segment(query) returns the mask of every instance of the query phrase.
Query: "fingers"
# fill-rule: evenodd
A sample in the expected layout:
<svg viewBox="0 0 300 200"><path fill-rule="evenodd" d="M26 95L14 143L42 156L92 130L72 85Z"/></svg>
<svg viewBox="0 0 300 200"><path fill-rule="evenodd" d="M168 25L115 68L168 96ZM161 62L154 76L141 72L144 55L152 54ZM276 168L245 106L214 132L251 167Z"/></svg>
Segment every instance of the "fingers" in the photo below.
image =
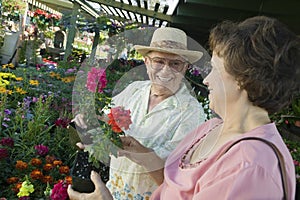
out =
<svg viewBox="0 0 300 200"><path fill-rule="evenodd" d="M68 185L67 192L70 199L71 200L77 200L77 197L81 196L80 195L80 193L76 191L73 190L71 185Z"/></svg>
<svg viewBox="0 0 300 200"><path fill-rule="evenodd" d="M71 122L75 122L77 126L79 126L81 128L86 129L87 127L87 126L84 121L84 115L82 114L77 114L74 119L71 120Z"/></svg>
<svg viewBox="0 0 300 200"><path fill-rule="evenodd" d="M101 190L102 187L105 186L101 179L100 175L97 173L97 172L93 171L91 173L91 179L95 186L95 191L97 190Z"/></svg>
<svg viewBox="0 0 300 200"><path fill-rule="evenodd" d="M95 190L91 196L92 198L90 199L113 200L113 198L110 192L106 186L102 181L100 176L97 172L93 171L91 173L91 179L95 186Z"/></svg>
<svg viewBox="0 0 300 200"><path fill-rule="evenodd" d="M75 144L81 149L84 149L85 147L85 145L83 143L79 142Z"/></svg>

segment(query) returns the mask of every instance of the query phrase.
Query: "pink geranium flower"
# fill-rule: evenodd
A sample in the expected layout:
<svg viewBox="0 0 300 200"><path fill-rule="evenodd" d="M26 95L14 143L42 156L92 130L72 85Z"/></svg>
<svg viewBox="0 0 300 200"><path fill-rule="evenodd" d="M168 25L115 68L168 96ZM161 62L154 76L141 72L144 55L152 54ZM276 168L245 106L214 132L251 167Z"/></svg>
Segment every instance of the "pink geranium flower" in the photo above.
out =
<svg viewBox="0 0 300 200"><path fill-rule="evenodd" d="M97 87L98 88L98 92L101 93L102 93L104 88L106 87L107 83L106 75L105 70L106 69L97 68L93 67L92 66L91 71L88 72L87 81L86 85L88 90L92 92L96 92Z"/></svg>

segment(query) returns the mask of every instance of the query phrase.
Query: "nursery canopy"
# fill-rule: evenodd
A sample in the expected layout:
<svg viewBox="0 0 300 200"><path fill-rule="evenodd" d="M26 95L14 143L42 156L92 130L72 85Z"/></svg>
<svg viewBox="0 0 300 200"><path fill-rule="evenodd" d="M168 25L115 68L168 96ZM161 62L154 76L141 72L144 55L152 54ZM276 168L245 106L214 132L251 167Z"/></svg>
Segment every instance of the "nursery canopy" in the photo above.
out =
<svg viewBox="0 0 300 200"><path fill-rule="evenodd" d="M277 18L287 25L298 34L300 34L300 1L296 0L288 0L284 1L278 0L250 0L246 1L234 0L88 0L36 0L64 14L72 12L74 4L79 4L81 9L93 19L104 14L113 19L118 20L121 24L135 22L151 26L171 26L180 28L186 31L192 37L200 42L205 42L208 36L208 32L213 25L223 20L241 20L256 15L265 15Z"/></svg>

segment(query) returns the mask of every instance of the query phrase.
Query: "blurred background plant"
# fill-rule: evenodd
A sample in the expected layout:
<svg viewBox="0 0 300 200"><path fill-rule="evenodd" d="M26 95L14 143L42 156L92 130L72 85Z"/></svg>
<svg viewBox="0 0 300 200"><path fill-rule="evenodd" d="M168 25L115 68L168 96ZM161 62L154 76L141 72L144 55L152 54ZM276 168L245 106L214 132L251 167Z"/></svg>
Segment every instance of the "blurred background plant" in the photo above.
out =
<svg viewBox="0 0 300 200"><path fill-rule="evenodd" d="M0 134L0 161L2 169L0 173L0 197L5 197L8 199L17 199L17 194L21 186L21 183L27 180L31 182L35 189L29 196L33 199L38 199L44 196L44 192L47 187L52 189L54 185L61 179L71 181L67 176L75 154L76 148L70 145L68 132L66 128L72 117L72 112L71 99L73 83L75 79L76 70L72 69L65 69L59 68L51 71L47 66L39 68L24 68L4 67L2 66L0 74ZM40 164L33 163L34 160Z"/></svg>

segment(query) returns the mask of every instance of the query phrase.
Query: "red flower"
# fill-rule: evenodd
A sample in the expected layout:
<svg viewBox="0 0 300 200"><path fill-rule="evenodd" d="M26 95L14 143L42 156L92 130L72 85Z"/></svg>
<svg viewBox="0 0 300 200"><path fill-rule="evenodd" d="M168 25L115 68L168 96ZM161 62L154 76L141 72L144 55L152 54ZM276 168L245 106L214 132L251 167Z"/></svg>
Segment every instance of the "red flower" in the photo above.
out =
<svg viewBox="0 0 300 200"><path fill-rule="evenodd" d="M64 200L68 199L67 189L68 185L68 183L67 185L64 181L60 181L56 184L55 184L52 190L51 197L50 195L51 200Z"/></svg>
<svg viewBox="0 0 300 200"><path fill-rule="evenodd" d="M107 81L106 76L105 69L98 68L92 67L91 69L88 73L86 86L88 90L92 92L96 92L97 87L100 94L106 86L107 85Z"/></svg>
<svg viewBox="0 0 300 200"><path fill-rule="evenodd" d="M41 144L40 145L36 145L35 148L36 151L38 155L43 156L47 155L49 151L49 148L48 147Z"/></svg>
<svg viewBox="0 0 300 200"><path fill-rule="evenodd" d="M2 138L0 142L1 145L4 146L13 147L14 146L14 142L12 138L8 137L4 138Z"/></svg>
<svg viewBox="0 0 300 200"><path fill-rule="evenodd" d="M65 119L59 118L55 121L55 125L59 127L66 128L67 128L67 127L71 120L69 119Z"/></svg>
<svg viewBox="0 0 300 200"><path fill-rule="evenodd" d="M130 110L125 110L124 107L119 106L114 108L113 107L108 115L109 119L108 124L111 125L113 131L117 133L121 133L122 132L122 128L126 130L130 129L129 128L129 126L132 122L131 119Z"/></svg>
<svg viewBox="0 0 300 200"><path fill-rule="evenodd" d="M0 160L7 158L9 156L8 151L8 150L4 148L0 148Z"/></svg>

